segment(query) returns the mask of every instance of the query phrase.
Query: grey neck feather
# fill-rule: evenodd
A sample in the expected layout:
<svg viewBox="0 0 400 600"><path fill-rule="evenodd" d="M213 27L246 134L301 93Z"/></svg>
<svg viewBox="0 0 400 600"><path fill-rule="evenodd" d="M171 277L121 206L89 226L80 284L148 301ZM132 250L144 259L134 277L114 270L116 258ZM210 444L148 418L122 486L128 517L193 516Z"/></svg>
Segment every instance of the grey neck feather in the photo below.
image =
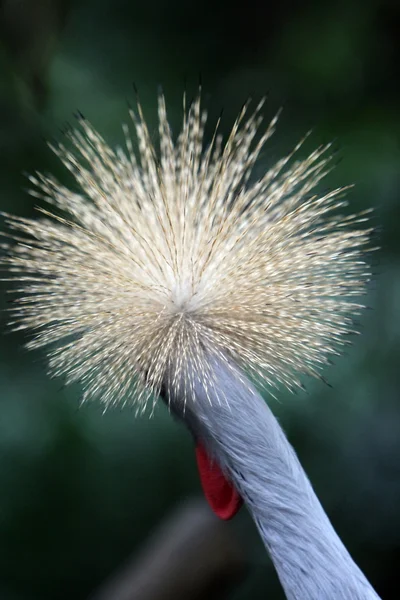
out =
<svg viewBox="0 0 400 600"><path fill-rule="evenodd" d="M218 386L229 401L229 406L217 398L216 392L208 392L211 398L207 398L204 388L199 384L194 401L189 400L183 414L178 402L171 398L172 409L184 420L196 437L200 438L207 449L233 482L245 501L274 564L288 600L379 600L378 596L351 557L334 530L315 493L295 453L277 421L265 402L255 389L240 382L224 364L215 363Z"/></svg>

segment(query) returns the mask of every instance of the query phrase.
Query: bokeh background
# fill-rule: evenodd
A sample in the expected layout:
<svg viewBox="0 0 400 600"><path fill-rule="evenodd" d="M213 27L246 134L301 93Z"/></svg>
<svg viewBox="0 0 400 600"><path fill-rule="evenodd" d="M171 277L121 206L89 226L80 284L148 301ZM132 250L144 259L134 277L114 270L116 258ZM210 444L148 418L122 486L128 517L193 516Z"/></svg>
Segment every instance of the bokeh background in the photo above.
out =
<svg viewBox="0 0 400 600"><path fill-rule="evenodd" d="M62 137L62 130L79 108L113 145L122 141L121 122L127 119L127 102L133 100L132 82L137 86L146 115L155 129L157 89L162 83L175 132L179 124L183 86L195 94L200 74L211 121L223 110L222 131L228 131L244 100L269 95L264 113L268 119L283 105L279 129L262 158L267 166L293 147L303 134L314 129L302 153L320 143L335 140L341 160L322 186L357 184L349 196L352 211L374 206L381 250L374 255L375 282L371 285L367 302L373 309L365 312L359 325L362 333L348 353L325 374L332 387L306 381L309 394L282 397L270 403L294 445L335 527L384 600L399 599L400 533L400 261L400 5L397 0L316 0L248 1L241 4L216 0L193 3L181 0L1 0L0 5L0 209L26 216L34 216L34 201L24 190L27 184L24 172L50 171L65 182L68 177L43 140ZM200 494L191 440L161 406L152 419L135 419L131 408L104 411L97 405L80 406L80 389L47 378L45 355L24 350L25 335L6 332L7 283L1 283L0 394L0 599L5 600L83 600L128 558L140 554L144 541L182 500ZM245 510L226 528L244 551L247 570L226 596L235 600L284 599L279 583Z"/></svg>

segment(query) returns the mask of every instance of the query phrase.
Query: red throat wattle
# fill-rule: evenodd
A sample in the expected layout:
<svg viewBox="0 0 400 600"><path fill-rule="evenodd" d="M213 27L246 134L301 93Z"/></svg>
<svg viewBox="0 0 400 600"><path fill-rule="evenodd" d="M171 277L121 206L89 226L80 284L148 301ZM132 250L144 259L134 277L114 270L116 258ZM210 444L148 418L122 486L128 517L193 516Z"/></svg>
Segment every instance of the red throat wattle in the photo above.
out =
<svg viewBox="0 0 400 600"><path fill-rule="evenodd" d="M232 519L237 513L243 504L243 500L231 482L226 478L217 462L210 458L201 444L197 441L196 448L196 455L197 463L200 479L204 494L210 506L214 512L220 519L227 520Z"/></svg>

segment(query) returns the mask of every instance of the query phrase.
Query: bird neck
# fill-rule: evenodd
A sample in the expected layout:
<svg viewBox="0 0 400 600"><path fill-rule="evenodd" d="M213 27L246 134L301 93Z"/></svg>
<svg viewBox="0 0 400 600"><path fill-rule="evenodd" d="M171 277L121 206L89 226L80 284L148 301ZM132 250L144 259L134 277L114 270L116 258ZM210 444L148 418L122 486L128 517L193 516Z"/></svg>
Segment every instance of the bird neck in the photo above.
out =
<svg viewBox="0 0 400 600"><path fill-rule="evenodd" d="M196 390L194 402L190 402L182 417L234 484L242 496L253 518L276 569L288 600L379 600L378 596L351 557L333 528L316 495L293 449L273 414L263 399L253 387L233 375L231 369L221 362L215 364L216 376L220 390L205 390L200 384ZM228 398L229 404L224 402L223 398Z"/></svg>

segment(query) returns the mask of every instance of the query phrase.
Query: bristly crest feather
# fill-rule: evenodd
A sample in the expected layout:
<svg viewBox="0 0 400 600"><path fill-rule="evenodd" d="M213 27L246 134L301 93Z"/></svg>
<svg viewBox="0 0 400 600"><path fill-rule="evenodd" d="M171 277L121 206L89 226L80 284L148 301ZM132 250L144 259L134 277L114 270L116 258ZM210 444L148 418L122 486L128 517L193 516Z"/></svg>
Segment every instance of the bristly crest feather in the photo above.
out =
<svg viewBox="0 0 400 600"><path fill-rule="evenodd" d="M8 254L1 261L21 284L12 322L14 329L35 329L30 349L50 344L50 369L52 374L65 374L69 383L80 379L85 388L84 398L98 396L107 405L132 400L143 411L149 398L169 382L184 402L199 377L204 387L215 386L211 361L213 356L243 368L270 387L282 384L291 389L301 386L302 373L316 376L353 330L352 317L362 309L356 298L364 293L370 270L363 259L371 230L358 224L368 219L365 215L338 216L337 209L345 205L342 187L320 196L309 194L330 169L329 144L320 147L302 161L294 158L300 144L255 182L251 172L266 142L275 131L276 117L262 133L262 101L248 117L249 104L244 105L225 144L217 126L210 145L204 146L204 132L207 116L199 96L187 110L185 105L182 129L176 141L172 138L163 95L158 96L159 150L153 144L140 106L130 113L137 139L136 151L128 126L124 126L127 149L112 150L88 122L80 116L78 127L66 134L74 150L61 144L53 149L73 175L80 189L70 191L51 176L32 175L33 195L49 202L69 216L63 218L39 208L44 216L37 220L5 215L14 242L3 245Z"/></svg>

